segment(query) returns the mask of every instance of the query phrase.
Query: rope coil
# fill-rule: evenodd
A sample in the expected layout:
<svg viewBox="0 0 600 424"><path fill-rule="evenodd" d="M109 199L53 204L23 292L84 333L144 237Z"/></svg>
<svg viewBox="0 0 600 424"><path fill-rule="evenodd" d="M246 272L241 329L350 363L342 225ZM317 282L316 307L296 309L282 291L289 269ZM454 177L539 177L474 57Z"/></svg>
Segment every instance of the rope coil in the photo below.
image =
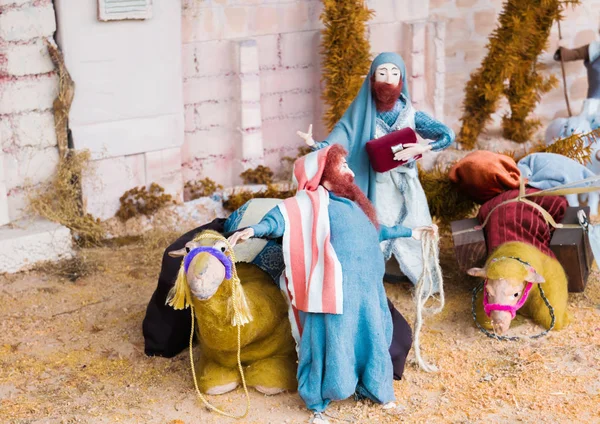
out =
<svg viewBox="0 0 600 424"><path fill-rule="evenodd" d="M413 343L415 352L415 356L420 368L427 372L438 372L438 367L425 361L421 356L420 341L420 334L423 322L423 313L424 311L433 315L442 311L445 303L442 272L439 263L439 235L428 231L423 233L422 241L423 272L416 285L415 295L416 311L414 339ZM439 288L440 296L438 308L425 308L425 303L433 294L434 276L439 282ZM429 263L425 261L429 259Z"/></svg>

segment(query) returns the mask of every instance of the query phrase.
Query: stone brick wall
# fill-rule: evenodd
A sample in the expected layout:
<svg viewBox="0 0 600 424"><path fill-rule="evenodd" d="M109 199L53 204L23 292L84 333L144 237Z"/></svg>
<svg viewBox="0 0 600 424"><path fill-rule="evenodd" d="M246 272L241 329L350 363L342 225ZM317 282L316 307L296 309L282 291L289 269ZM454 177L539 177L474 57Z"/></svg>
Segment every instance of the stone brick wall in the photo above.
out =
<svg viewBox="0 0 600 424"><path fill-rule="evenodd" d="M430 11L432 18L446 21L446 76L445 121L457 131L460 127L459 119L462 113L461 107L464 96L464 88L471 72L477 68L487 52L485 46L489 35L497 24L497 16L502 8L503 0L430 0ZM575 47L598 38L598 30L600 26L600 0L586 0L574 9L568 8L561 26L563 37L563 46L568 47ZM545 123L558 116L567 116L562 84L560 64L551 58L558 45L558 32L557 25L553 25L547 51L539 59L547 68L546 72L555 74L561 82L559 86L543 97L536 111ZM579 113L587 91L587 83L585 69L581 62L566 64L567 81L572 110L574 114ZM494 122L498 125L507 105L503 101L499 110L494 116Z"/></svg>
<svg viewBox="0 0 600 424"><path fill-rule="evenodd" d="M312 122L314 138L321 141L327 134L321 120L324 108L321 100L320 65L319 51L321 23L319 19L322 5L320 0L298 0L286 1L258 0L251 2L236 0L185 0L183 10L183 63L185 118L185 140L182 148L184 180L210 177L227 186L241 182L238 177L241 169L262 162L276 171L280 169L282 155L294 155L303 142L296 134L297 130L306 131ZM395 0L371 0L367 5L377 13L367 29L373 55L383 51L398 51L405 58L410 74L409 83L413 99L418 106L437 114L443 113L443 104L434 105L436 99L443 99L443 59L443 30L429 19L429 1ZM256 43L257 63L253 78L260 80L258 92L250 93L247 81L248 74L242 77L241 66L240 40L251 40ZM241 98L249 96L261 106L254 109L253 123L249 128L244 122ZM246 156L250 136L264 151L263 158ZM438 43L426 42L437 31ZM431 74L426 73L426 63L433 65Z"/></svg>
<svg viewBox="0 0 600 424"><path fill-rule="evenodd" d="M0 138L2 145L0 156L0 225L19 218L23 216L27 189L46 181L53 173L58 162L52 107L53 101L57 93L57 77L43 41L44 37L51 37L56 29L56 23L52 0L25 1L21 0L0 0Z"/></svg>
<svg viewBox="0 0 600 424"><path fill-rule="evenodd" d="M226 185L239 183L238 175L241 169L249 164L243 153L245 129L241 123L241 106L238 101L243 90L240 83L238 41L242 39L254 39L257 45L260 88L260 124L252 127L254 137L264 150L264 164L278 170L282 155L293 155L302 142L294 133L299 129L305 131L310 123L314 123L314 136L318 141L327 135L321 121L324 108L321 98L319 42L322 26L319 20L322 3L318 0L293 0L289 1L259 0L248 2L237 0L185 0L183 23L184 97L186 112L186 134L183 148L184 176L185 181L207 175ZM486 53L485 46L502 6L503 0L369 0L367 5L376 12L367 29L373 56L382 51L396 51L404 57L409 73L409 88L415 107L428 111L458 131L465 85L471 72L478 67ZM570 8L563 23L564 45L572 47L594 39L599 22L600 0L586 0L574 10ZM568 83L571 102L575 114L580 110L587 86L585 70L581 63L567 64ZM545 123L557 116L567 115L560 86L544 96L536 112ZM560 65L552 60L551 55L558 43L556 24L552 31L548 52L539 58L549 72L560 76ZM502 101L491 126L498 125L506 106Z"/></svg>
<svg viewBox="0 0 600 424"><path fill-rule="evenodd" d="M306 130L311 122L315 124L314 134L323 134L322 125L313 118L320 105L319 75L317 56L320 1L304 0L288 2L255 2L248 6L239 1L188 1L183 13L183 63L185 118L186 125L183 152L184 180L190 180L208 176L228 186L239 182L238 175L246 165L254 165L257 161L276 169L282 155L293 154L302 141L294 132L299 129ZM256 44L256 65L254 71L258 86L253 87L257 93L250 93L246 78L241 78L241 51L238 42L240 38L253 40ZM243 139L250 132L260 135L264 156L248 163L244 156ZM257 103L259 116L252 126L243 129L240 100L243 92Z"/></svg>

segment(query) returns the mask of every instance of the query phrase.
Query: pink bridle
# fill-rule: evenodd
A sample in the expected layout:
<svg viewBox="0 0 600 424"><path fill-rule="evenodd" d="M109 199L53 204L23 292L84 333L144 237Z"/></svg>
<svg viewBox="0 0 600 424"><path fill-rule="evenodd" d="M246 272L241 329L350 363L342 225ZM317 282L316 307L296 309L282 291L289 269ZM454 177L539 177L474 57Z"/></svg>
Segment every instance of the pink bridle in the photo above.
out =
<svg viewBox="0 0 600 424"><path fill-rule="evenodd" d="M491 311L497 310L510 312L513 320L515 318L517 310L521 308L525 303L528 297L528 295L534 283L529 282L526 286L520 299L515 305L493 304L488 303L488 295L486 290L487 282L487 278L484 283L483 292L483 299L484 311L489 318Z"/></svg>
<svg viewBox="0 0 600 424"><path fill-rule="evenodd" d="M517 311L524 305L527 300L530 291L534 283L528 282L518 302L514 305L494 304L490 304L488 301L488 294L486 289L488 280L487 277L484 282L483 293L483 300L484 310L487 316L489 317L492 311L496 310L501 311L506 311L511 313L512 319L514 319ZM513 259L519 262L529 269L535 271L531 265L524 261L518 258L514 257L493 258L492 263L502 259Z"/></svg>

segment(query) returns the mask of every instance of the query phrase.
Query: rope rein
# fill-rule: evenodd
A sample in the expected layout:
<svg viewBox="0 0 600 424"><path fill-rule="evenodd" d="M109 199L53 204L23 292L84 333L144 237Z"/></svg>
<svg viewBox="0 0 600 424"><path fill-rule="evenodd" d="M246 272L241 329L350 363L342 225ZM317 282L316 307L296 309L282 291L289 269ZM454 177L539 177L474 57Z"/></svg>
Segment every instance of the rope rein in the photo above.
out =
<svg viewBox="0 0 600 424"><path fill-rule="evenodd" d="M242 382L242 384L246 399L246 405L245 412L241 415L236 415L228 413L212 405L204 396L199 389L196 374L193 353L193 340L195 324L195 316L193 303L190 302L191 316L192 320L189 344L190 361L196 393L206 407L211 410L223 416L236 419L244 418L248 415L250 407L250 400L244 373L241 362L241 326L244 325L236 297L237 292L234 288L232 291L232 300L234 312L234 322L231 324L237 326L237 363ZM240 282L235 265L235 255L232 247L226 239L209 234L199 236L196 240L205 239L210 239L221 240L225 242L230 253L230 257L232 262L232 271L233 273L231 281L234 286Z"/></svg>
<svg viewBox="0 0 600 424"><path fill-rule="evenodd" d="M423 322L423 311L433 314L441 312L445 303L442 272L439 263L439 236L428 231L423 233L422 240L423 273L419 279L416 287L415 294L416 312L414 338L413 342L416 360L421 369L427 372L438 372L438 367L425 361L421 356L420 341L420 334ZM437 308L425 308L425 303L433 294L434 276L439 282L439 290L440 294L439 305ZM434 273L432 276L432 267Z"/></svg>
<svg viewBox="0 0 600 424"><path fill-rule="evenodd" d="M482 333L483 332L487 337L502 341L517 341L525 339L536 339L544 336L555 327L555 317L554 310L547 298L540 284L537 285L540 293L540 295L548 309L551 317L551 323L549 328L536 335L527 337L511 336L503 336L492 333L482 327L477 320L476 305L476 298L478 293L483 290L484 282L482 282L473 290L472 299L472 315L476 325Z"/></svg>

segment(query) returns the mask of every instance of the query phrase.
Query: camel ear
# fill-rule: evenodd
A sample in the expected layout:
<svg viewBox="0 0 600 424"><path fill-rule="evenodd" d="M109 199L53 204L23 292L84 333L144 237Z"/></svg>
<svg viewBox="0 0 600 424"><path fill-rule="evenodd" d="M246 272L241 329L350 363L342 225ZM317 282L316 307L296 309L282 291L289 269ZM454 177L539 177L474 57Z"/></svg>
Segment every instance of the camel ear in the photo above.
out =
<svg viewBox="0 0 600 424"><path fill-rule="evenodd" d="M471 269L467 270L467 274L474 277L485 278L486 278L486 273L485 269L481 268L469 268Z"/></svg>
<svg viewBox="0 0 600 424"><path fill-rule="evenodd" d="M168 252L168 256L176 258L177 257L182 257L186 255L187 253L186 247L181 249Z"/></svg>
<svg viewBox="0 0 600 424"><path fill-rule="evenodd" d="M539 274L532 267L528 269L528 274L525 279L526 282L535 283L540 284L545 282L545 281L544 277Z"/></svg>

